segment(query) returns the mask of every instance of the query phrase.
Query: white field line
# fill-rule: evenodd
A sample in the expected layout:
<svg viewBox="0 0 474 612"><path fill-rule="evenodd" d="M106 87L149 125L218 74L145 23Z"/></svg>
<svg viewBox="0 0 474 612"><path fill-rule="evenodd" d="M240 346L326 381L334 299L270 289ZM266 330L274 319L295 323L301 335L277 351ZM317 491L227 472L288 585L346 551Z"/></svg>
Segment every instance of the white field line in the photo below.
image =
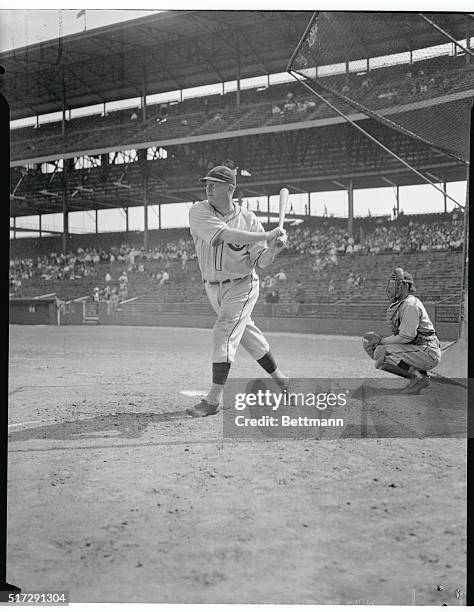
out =
<svg viewBox="0 0 474 612"><path fill-rule="evenodd" d="M34 421L29 421L18 423L9 424L8 427L8 428L21 426L26 425L40 423L44 423L48 421L42 420L32 420Z"/></svg>

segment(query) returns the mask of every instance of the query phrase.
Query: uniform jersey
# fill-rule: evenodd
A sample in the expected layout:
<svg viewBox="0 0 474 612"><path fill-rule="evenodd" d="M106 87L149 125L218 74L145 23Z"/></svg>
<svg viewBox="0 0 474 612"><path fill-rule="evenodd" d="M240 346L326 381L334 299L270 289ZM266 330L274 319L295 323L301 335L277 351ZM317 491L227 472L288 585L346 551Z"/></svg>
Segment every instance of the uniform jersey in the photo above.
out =
<svg viewBox="0 0 474 612"><path fill-rule="evenodd" d="M436 333L434 327L423 304L418 298L413 295L408 295L405 299L391 304L387 312L387 318L392 327L392 332L401 336L411 342L416 338L419 333L427 335Z"/></svg>
<svg viewBox="0 0 474 612"><path fill-rule="evenodd" d="M258 262L259 257L267 249L267 241L263 240L252 244L237 244L225 243L218 237L227 228L256 232L261 232L265 231L255 214L233 203L233 211L224 216L205 200L195 203L191 208L189 214L190 231L194 241L199 264L203 280L211 282L242 278L250 274Z"/></svg>

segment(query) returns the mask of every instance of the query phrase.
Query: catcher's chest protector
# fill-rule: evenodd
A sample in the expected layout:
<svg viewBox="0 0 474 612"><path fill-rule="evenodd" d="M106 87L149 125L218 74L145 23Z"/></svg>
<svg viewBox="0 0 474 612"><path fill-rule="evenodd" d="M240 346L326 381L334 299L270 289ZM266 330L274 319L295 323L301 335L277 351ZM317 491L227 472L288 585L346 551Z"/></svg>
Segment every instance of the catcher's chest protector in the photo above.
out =
<svg viewBox="0 0 474 612"><path fill-rule="evenodd" d="M391 325L392 335L398 333L400 322L399 309L406 299L405 297L403 300L396 302L392 303L388 308L386 314L386 321Z"/></svg>

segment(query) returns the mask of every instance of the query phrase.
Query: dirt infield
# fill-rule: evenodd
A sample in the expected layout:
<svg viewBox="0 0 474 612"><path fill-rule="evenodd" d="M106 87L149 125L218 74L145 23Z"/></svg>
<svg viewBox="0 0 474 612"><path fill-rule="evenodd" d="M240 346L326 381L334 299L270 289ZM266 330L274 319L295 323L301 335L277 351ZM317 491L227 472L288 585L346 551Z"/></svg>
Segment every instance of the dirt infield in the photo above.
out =
<svg viewBox="0 0 474 612"><path fill-rule="evenodd" d="M205 390L210 373L210 331L193 329L80 326L76 327L10 326L8 581L27 590L69 590L73 602L265 603L463 604L465 576L466 437L413 439L399 438L319 440L222 440L222 415L196 420L187 417L184 410L196 400L179 392ZM275 356L287 372L298 377L372 377L392 391L404 382L373 369L357 338L287 334L269 334ZM249 377L262 374L248 355L240 350L231 376ZM451 393L439 382L428 389L425 394ZM416 411L418 398L407 398Z"/></svg>

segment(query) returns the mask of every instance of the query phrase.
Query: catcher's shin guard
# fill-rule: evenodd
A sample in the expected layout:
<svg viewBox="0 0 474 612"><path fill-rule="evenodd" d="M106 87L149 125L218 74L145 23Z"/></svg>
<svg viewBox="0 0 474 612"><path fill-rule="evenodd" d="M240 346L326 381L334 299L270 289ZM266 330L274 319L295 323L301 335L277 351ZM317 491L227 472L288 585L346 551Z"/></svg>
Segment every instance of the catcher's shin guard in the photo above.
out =
<svg viewBox="0 0 474 612"><path fill-rule="evenodd" d="M408 372L409 371L394 364L385 360L377 368L383 370L404 378L410 379L414 376Z"/></svg>

